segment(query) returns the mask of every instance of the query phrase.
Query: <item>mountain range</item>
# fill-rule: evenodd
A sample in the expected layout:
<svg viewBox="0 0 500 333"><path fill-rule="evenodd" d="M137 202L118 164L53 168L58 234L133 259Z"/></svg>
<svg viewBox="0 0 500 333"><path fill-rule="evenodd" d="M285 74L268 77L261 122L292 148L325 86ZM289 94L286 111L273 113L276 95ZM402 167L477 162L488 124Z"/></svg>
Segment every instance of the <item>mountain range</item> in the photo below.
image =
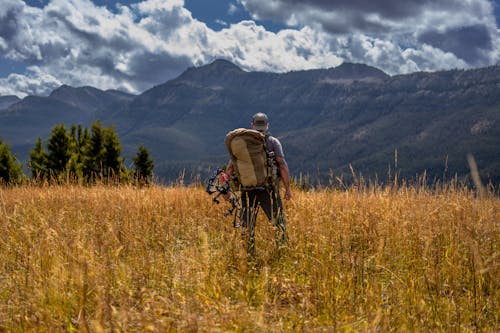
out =
<svg viewBox="0 0 500 333"><path fill-rule="evenodd" d="M227 162L228 158L224 143L225 134L236 127L249 127L252 114L264 111L270 118L270 133L281 140L291 172L295 177L302 173L326 183L330 177L350 176L352 170L366 178L383 180L397 172L402 178L413 179L425 173L429 179L457 176L464 179L470 173L466 155L471 154L475 159L484 182L500 184L500 66L467 70L458 70L390 76L376 68L361 64L345 63L335 68L298 71L284 73L248 72L225 60L217 60L208 65L190 68L176 78L136 95L113 90L104 91L91 87L61 86L46 97L30 96L20 99L14 96L0 96L0 138L8 142L19 159L25 161L37 138L48 139L52 128L58 123L90 125L93 120L101 119L105 125L114 125L120 137L128 165L139 144L147 146L155 162L155 174L163 181L174 180L183 169L188 179L196 175L207 176L210 168Z"/></svg>

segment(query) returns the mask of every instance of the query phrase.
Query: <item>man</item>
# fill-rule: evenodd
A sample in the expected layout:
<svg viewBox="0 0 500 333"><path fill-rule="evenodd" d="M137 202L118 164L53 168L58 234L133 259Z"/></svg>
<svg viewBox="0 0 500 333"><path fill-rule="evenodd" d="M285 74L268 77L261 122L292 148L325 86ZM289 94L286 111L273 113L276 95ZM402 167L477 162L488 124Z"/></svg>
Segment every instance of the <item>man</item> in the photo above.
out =
<svg viewBox="0 0 500 333"><path fill-rule="evenodd" d="M279 190L279 181L274 187L267 189L250 189L241 191L241 201L242 207L240 215L241 226L246 228L249 254L253 254L255 249L255 227L257 215L260 206L263 209L268 219L272 220L277 229L277 242L279 246L284 245L287 239L286 224L281 197ZM276 166L279 174L279 178L283 181L285 191L284 198L289 201L292 197L290 186L290 180L289 171L280 141L276 138L266 133L269 127L269 123L267 115L263 113L258 113L253 116L251 125L253 129L266 134L266 145L268 153L274 154ZM227 174L230 175L235 171L230 160L227 170Z"/></svg>

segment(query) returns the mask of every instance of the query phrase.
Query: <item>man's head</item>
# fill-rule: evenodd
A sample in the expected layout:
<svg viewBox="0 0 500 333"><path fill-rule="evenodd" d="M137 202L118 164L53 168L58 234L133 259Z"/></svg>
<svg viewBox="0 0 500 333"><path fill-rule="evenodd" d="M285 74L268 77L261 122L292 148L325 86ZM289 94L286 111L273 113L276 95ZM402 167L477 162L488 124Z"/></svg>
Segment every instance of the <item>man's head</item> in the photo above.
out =
<svg viewBox="0 0 500 333"><path fill-rule="evenodd" d="M269 124L267 115L263 113L256 113L252 118L252 128L258 131L262 132L266 132L268 129Z"/></svg>

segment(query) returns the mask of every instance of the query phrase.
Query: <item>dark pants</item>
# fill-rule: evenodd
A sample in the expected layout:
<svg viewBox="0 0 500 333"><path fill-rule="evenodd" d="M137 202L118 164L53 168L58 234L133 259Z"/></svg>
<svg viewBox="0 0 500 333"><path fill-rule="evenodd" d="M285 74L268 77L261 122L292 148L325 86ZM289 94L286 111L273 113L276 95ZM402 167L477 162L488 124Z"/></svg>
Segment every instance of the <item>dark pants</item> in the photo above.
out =
<svg viewBox="0 0 500 333"><path fill-rule="evenodd" d="M268 219L273 222L274 226L277 228L276 237L277 245L280 246L285 244L287 239L286 226L286 222L283 209L282 201L278 192L273 190L256 189L254 190L242 191L241 196L241 202L242 206L240 217L241 226L246 228L247 244L249 253L253 254L255 249L255 229L257 214L260 206L263 209Z"/></svg>

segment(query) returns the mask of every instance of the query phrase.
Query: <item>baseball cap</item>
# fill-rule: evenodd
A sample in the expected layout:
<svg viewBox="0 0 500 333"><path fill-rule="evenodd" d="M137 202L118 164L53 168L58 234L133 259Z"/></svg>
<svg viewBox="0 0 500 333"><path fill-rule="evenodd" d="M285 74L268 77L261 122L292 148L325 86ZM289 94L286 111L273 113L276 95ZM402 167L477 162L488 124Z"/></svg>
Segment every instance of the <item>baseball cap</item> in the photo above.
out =
<svg viewBox="0 0 500 333"><path fill-rule="evenodd" d="M254 128L255 129L259 131L266 131L268 128L268 118L266 114L262 113L256 113L252 118L252 124Z"/></svg>

